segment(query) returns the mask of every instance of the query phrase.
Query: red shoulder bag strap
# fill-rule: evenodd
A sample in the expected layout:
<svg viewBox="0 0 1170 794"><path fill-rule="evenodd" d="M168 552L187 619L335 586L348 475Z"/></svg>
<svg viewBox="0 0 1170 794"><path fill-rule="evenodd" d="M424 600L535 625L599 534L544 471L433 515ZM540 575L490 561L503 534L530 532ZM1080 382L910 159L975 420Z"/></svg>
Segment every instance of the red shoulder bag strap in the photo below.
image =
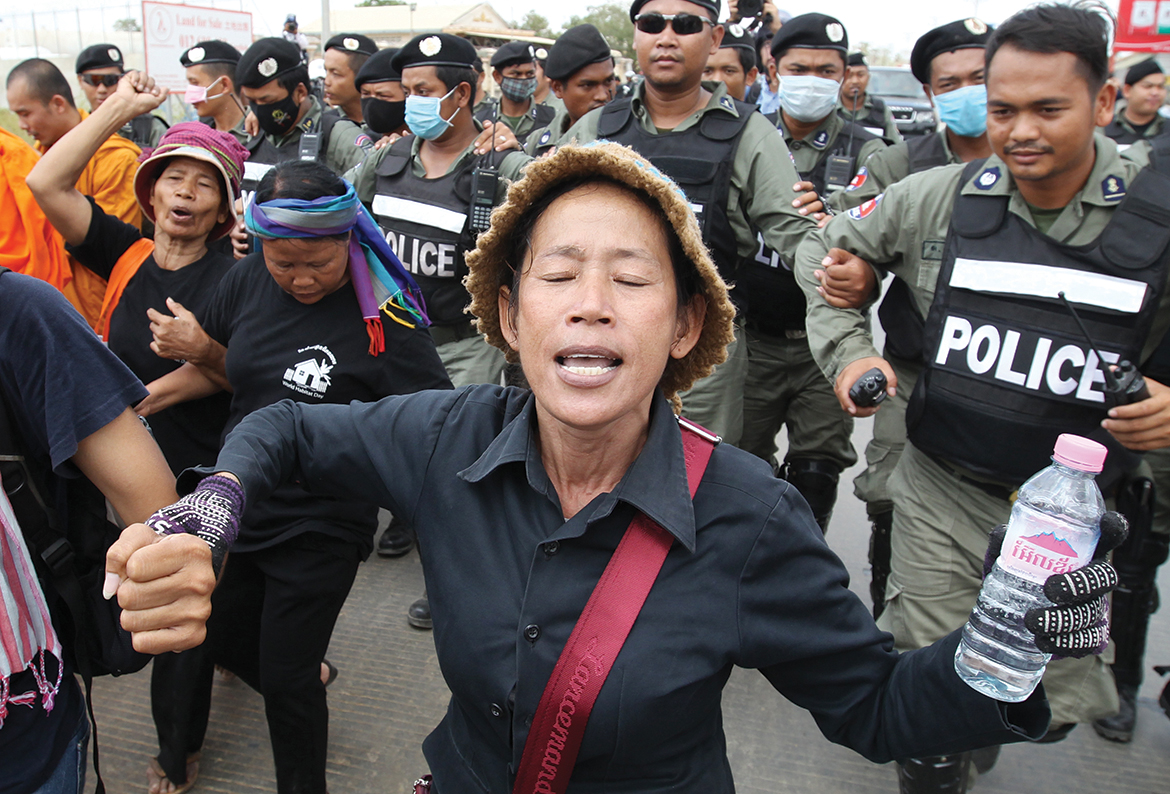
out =
<svg viewBox="0 0 1170 794"><path fill-rule="evenodd" d="M631 522L583 610L543 692L526 744L512 794L563 794L567 788L591 710L667 556L674 537L640 512ZM690 494L693 498L718 438L687 419L679 418Z"/></svg>

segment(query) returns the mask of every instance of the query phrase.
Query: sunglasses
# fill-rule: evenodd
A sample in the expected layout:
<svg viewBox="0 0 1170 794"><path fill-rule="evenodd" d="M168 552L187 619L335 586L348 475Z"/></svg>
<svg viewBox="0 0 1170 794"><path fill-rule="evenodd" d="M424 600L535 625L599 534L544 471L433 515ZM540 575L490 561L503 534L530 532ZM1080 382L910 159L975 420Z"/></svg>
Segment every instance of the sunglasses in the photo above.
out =
<svg viewBox="0 0 1170 794"><path fill-rule="evenodd" d="M117 74L82 74L80 76L83 81L93 87L102 86L110 88L115 87L123 75Z"/></svg>
<svg viewBox="0 0 1170 794"><path fill-rule="evenodd" d="M710 20L702 16L691 14L683 14L665 15L655 12L656 13L640 14L636 15L634 21L635 26L638 31L649 34L657 34L663 32L669 23L677 35L692 35L701 32L706 24L714 25Z"/></svg>

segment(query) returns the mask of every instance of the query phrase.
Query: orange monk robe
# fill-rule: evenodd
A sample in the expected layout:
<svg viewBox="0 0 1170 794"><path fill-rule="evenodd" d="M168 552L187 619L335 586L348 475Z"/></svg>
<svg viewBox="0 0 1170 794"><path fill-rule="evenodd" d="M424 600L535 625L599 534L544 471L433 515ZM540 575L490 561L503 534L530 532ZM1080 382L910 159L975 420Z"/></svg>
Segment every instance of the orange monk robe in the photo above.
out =
<svg viewBox="0 0 1170 794"><path fill-rule="evenodd" d="M25 179L39 158L38 154L20 138L8 131L0 128L0 265L13 271L42 279L63 292L72 278L71 269L61 236L49 223L26 184Z"/></svg>
<svg viewBox="0 0 1170 794"><path fill-rule="evenodd" d="M115 133L105 141L87 164L76 184L77 189L84 195L91 196L105 212L129 224L140 227L142 219L133 188L133 180L137 167L137 158L142 151L132 142ZM107 282L70 257L73 279L64 292L67 297L93 327L100 317ZM79 109L83 121L88 115L87 111Z"/></svg>

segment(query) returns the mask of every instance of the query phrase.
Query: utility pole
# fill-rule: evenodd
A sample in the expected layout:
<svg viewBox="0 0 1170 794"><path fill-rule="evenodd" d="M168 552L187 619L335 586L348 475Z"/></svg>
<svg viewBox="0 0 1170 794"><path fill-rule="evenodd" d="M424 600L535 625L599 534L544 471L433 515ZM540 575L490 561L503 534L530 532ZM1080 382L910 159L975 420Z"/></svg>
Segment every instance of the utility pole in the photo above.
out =
<svg viewBox="0 0 1170 794"><path fill-rule="evenodd" d="M322 17L320 47L322 52L325 44L331 37L331 30L330 9L329 0L321 0L321 19Z"/></svg>

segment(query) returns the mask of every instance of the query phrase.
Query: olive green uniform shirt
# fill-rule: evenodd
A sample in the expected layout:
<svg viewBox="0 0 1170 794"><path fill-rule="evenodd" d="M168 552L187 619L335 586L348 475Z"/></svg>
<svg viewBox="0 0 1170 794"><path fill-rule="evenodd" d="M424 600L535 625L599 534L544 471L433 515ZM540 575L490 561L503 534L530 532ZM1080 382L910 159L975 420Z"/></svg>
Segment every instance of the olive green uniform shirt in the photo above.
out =
<svg viewBox="0 0 1170 794"><path fill-rule="evenodd" d="M965 166L949 165L914 174L888 188L877 203L833 218L825 227L807 239L797 253L794 272L808 299L807 331L810 348L821 369L834 381L845 366L863 357L878 356L870 334L865 309L835 309L815 292L819 282L814 274L830 248L837 247L854 253L876 267L887 268L908 283L921 316L926 317L932 303L955 198ZM1118 191L1131 184L1142 165L1131 158L1122 158L1114 142L1096 135L1096 161L1085 185L1054 221L1047 235L1066 245L1088 245L1102 233L1120 202ZM1005 163L993 155L973 178L961 187L964 195L1009 195L1009 210L1034 228L1035 222ZM1161 305L1141 358L1145 361L1170 325L1169 288L1162 296ZM975 185L985 173L997 168L1000 176L992 185Z"/></svg>
<svg viewBox="0 0 1170 794"><path fill-rule="evenodd" d="M797 169L800 173L809 173L815 168L824 151L835 143L844 126L844 120L835 112L826 116L815 129L802 139L797 139L785 128L782 110L777 115L777 126L791 154ZM858 153L851 177L865 164L872 155L887 148L889 144L882 137L865 142Z"/></svg>
<svg viewBox="0 0 1170 794"><path fill-rule="evenodd" d="M1160 134L1165 130L1166 124L1166 119L1158 112L1150 124L1144 131L1141 137L1146 139L1154 137ZM1137 131L1131 122L1126 117L1123 106L1119 106L1115 108L1114 120L1123 130L1132 135L1137 135Z"/></svg>
<svg viewBox="0 0 1170 794"><path fill-rule="evenodd" d="M910 175L911 167L908 144L903 141L875 152L865 161L866 179L856 187L852 185L841 191L835 192L829 200L833 210L842 211L856 207L882 193L885 189ZM939 136L947 156L948 163L954 164L963 162L951 149L946 131L940 130L933 134Z"/></svg>
<svg viewBox="0 0 1170 794"><path fill-rule="evenodd" d="M531 156L536 157L541 155L558 145L565 134L572 126L570 117L562 103L557 109L557 114L549 125L533 131L529 136L524 146L525 152Z"/></svg>
<svg viewBox="0 0 1170 794"><path fill-rule="evenodd" d="M799 214L792 204L796 197L793 187L800 179L782 139L768 120L759 112L751 111L752 115L744 129L732 163L727 214L736 239L736 251L739 258L755 254L759 249L757 230L767 245L790 260L802 240L815 229L815 221ZM698 124L706 113L729 113L739 115L722 82L705 81L702 86L712 93L707 105L681 122L673 131L683 131ZM588 143L598 138L598 124L603 107L585 115L564 134L562 142ZM659 134L644 103L645 84L640 80L631 99L631 107L635 122L652 134Z"/></svg>
<svg viewBox="0 0 1170 794"><path fill-rule="evenodd" d="M158 143L162 136L166 133L168 126L164 120L153 114L142 114L150 119L151 123L149 132L146 142L142 144L141 149L157 147ZM126 139L134 142L134 138L130 122L118 130L117 134Z"/></svg>
<svg viewBox="0 0 1170 794"><path fill-rule="evenodd" d="M334 125L330 133L326 148L319 153L319 160L337 175L342 175L362 162L366 155L372 148L372 142L359 126L342 117ZM305 131L319 129L324 108L320 101L315 97L311 97L312 107L302 120L287 134L279 137L260 132L261 135L268 135L270 141L276 148L298 147L302 135Z"/></svg>
<svg viewBox="0 0 1170 794"><path fill-rule="evenodd" d="M901 142L903 138L895 122L889 104L885 103L882 116L883 126L881 130L866 127L875 134L880 135L895 142ZM857 123L864 127L862 121L873 111L874 105L872 96L867 92L861 108L856 111ZM846 107L839 98L837 107L838 113L844 120L851 121L854 117L854 111Z"/></svg>

